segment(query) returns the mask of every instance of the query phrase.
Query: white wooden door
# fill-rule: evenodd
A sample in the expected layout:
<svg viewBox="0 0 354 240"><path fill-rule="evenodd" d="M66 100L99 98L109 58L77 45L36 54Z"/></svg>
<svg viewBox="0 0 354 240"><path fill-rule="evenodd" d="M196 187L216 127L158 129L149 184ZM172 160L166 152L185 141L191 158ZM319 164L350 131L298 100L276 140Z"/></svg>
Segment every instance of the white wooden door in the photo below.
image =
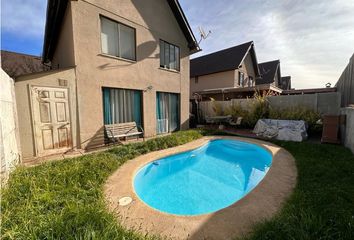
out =
<svg viewBox="0 0 354 240"><path fill-rule="evenodd" d="M33 86L31 89L32 104L34 132L35 136L36 150L38 156L42 156L59 153L66 151L72 147L71 128L69 106L68 89L64 88L46 87L41 87Z"/></svg>

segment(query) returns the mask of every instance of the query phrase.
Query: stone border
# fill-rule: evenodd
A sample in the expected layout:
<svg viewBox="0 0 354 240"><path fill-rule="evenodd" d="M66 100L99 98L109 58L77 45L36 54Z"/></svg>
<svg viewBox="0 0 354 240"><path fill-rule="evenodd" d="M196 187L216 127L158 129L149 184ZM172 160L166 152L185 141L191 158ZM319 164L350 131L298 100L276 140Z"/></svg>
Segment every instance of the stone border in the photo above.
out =
<svg viewBox="0 0 354 240"><path fill-rule="evenodd" d="M297 171L295 164L295 160L290 153L276 145L267 142L254 139L226 136L212 136L202 138L186 144L172 148L146 154L138 157L125 163L115 172L109 178L104 187L104 192L107 203L110 210L117 214L119 221L124 227L138 231L143 234L159 235L172 239L228 239L248 233L254 224L272 216L278 211L284 202L290 195L296 183ZM251 192L241 199L228 207L209 214L194 216L180 216L164 213L151 208L141 201L134 191L133 180L136 172L147 163L169 155L197 148L214 139L232 139L256 144L266 149L272 153L273 157L272 165L265 177ZM118 206L118 200L126 196L132 197L133 202L127 206Z"/></svg>

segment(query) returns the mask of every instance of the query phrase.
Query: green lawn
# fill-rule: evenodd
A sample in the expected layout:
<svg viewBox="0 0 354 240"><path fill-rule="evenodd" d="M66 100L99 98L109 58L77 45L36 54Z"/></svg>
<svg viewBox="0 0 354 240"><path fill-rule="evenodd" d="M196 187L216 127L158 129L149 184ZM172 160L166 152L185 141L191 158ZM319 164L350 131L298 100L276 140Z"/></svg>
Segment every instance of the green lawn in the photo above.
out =
<svg viewBox="0 0 354 240"><path fill-rule="evenodd" d="M354 240L354 155L347 149L341 146L329 145L323 145L311 143L274 142L289 151L295 158L298 171L297 185L292 195L278 215L270 220L256 226L253 233L244 239L254 240L259 239L343 239Z"/></svg>
<svg viewBox="0 0 354 240"><path fill-rule="evenodd" d="M7 188L2 192L1 211L1 233L2 239L146 239L148 238L126 230L117 223L114 216L107 211L103 200L102 187L107 177L126 161L144 153L183 144L201 137L204 132L192 131L186 131L144 142L117 147L109 151L61 161L43 164L32 168L18 168L11 177ZM298 170L298 183L294 192L278 215L269 220L256 226L253 233L245 239L354 239L354 157L350 151L341 146L323 145L308 143L294 143L276 142L291 152L296 159Z"/></svg>

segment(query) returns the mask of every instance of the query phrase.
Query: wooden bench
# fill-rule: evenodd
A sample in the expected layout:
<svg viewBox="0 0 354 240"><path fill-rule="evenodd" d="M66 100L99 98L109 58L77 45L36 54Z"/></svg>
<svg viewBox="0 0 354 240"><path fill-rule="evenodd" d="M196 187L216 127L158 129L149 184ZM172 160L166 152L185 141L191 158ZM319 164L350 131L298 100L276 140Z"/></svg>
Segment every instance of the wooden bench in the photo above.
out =
<svg viewBox="0 0 354 240"><path fill-rule="evenodd" d="M105 130L108 138L112 140L114 144L118 142L116 141L117 139L120 143L120 138L125 138L126 141L127 137L131 137L136 136L137 140L141 134L143 137L144 132L142 127L138 126L135 122L126 122L128 123L123 123L111 124L105 125Z"/></svg>

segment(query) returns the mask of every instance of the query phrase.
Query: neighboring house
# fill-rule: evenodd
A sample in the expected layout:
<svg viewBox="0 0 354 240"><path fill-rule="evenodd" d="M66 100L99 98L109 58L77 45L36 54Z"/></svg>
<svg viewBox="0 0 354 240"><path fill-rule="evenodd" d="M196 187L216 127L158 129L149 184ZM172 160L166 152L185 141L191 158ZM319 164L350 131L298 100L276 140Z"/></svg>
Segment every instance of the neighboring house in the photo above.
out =
<svg viewBox="0 0 354 240"><path fill-rule="evenodd" d="M43 64L42 61L41 57L20 53L13 52L9 51L1 50L1 67L11 78L15 78L22 75L32 73L46 71L50 69L50 67Z"/></svg>
<svg viewBox="0 0 354 240"><path fill-rule="evenodd" d="M189 114L189 55L199 50L198 45L182 10L177 0L121 1L100 1L88 0L70 1L48 0L47 14L43 52L43 62L53 67L51 71L29 74L16 78L17 105L19 110L19 121L23 156L28 158L66 151L75 148L89 148L99 146L105 142L104 133L104 125L134 121L144 128L146 137L188 128Z"/></svg>
<svg viewBox="0 0 354 240"><path fill-rule="evenodd" d="M256 85L269 84L274 85L272 86L280 87L281 74L280 67L280 60L275 60L273 61L265 62L261 63L258 65L260 72L260 77L256 79Z"/></svg>
<svg viewBox="0 0 354 240"><path fill-rule="evenodd" d="M241 98L252 97L256 91L262 92L267 92L273 95L279 95L284 90L290 89L291 85L291 80L290 76L281 78L280 60L271 61L258 64L253 42L248 42L243 44L203 56L191 60L191 99L196 98L206 100L213 98L217 100L228 100L236 98Z"/></svg>
<svg viewBox="0 0 354 240"><path fill-rule="evenodd" d="M283 76L285 77L281 77L281 79L280 88L284 90L291 90L291 76Z"/></svg>
<svg viewBox="0 0 354 240"><path fill-rule="evenodd" d="M191 82L191 87L190 91L192 99L194 93L198 93L202 95L206 95L214 97L218 99L233 98L235 94L237 95L240 93L230 93L226 96L220 93L221 89L250 88L255 86L255 79L260 76L257 59L253 42L248 42L243 44L216 52L196 58L191 60L191 68L190 72Z"/></svg>

